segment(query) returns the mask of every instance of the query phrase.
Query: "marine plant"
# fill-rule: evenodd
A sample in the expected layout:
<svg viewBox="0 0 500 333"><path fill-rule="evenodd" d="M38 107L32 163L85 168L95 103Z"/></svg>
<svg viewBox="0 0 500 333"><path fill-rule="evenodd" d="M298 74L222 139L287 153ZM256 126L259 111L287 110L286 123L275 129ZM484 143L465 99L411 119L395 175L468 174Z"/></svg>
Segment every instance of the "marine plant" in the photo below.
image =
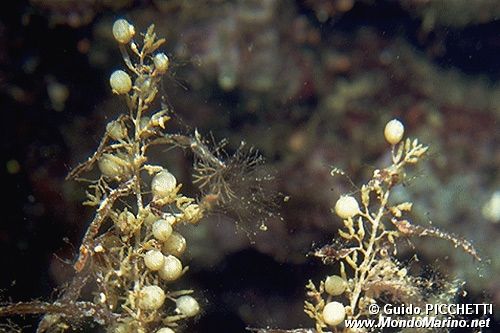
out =
<svg viewBox="0 0 500 333"><path fill-rule="evenodd" d="M197 131L192 135L174 134L167 131L170 108L164 103L157 102L161 77L169 71L169 57L159 50L166 40L157 38L153 24L142 35L136 36L135 27L123 18L113 24L113 36L118 43L126 68L112 72L109 81L112 91L124 99L126 107L121 115L107 124L105 133L96 151L84 162L78 165L68 174L67 178L88 184L84 205L94 208L95 214L83 237L74 266L74 276L54 302L37 301L5 304L0 307L0 316L44 314L36 332L60 332L78 328L89 321L104 327L108 332L119 333L175 333L183 322L198 315L201 310L200 304L193 296L193 290L177 290L174 283L185 275L187 268L181 257L187 248L186 240L177 228L181 224L197 224L212 209L226 205L246 194L236 193L231 184L244 184L246 193L251 197L244 201L250 205L262 203L262 187L257 183L267 181L266 176L258 177L254 173L263 160L254 150L247 151L240 147L234 155L225 154L220 147L211 150ZM179 147L189 150L194 156L193 181L201 190L201 198L192 198L181 193L182 186L168 169L161 165L150 163L150 147L158 146Z"/></svg>
<svg viewBox="0 0 500 333"><path fill-rule="evenodd" d="M378 315L369 310L374 304L378 310L385 304L413 306L424 306L424 304L447 304L456 298L463 283L457 279L450 281L433 276L411 274L411 265L398 260L398 247L411 237L434 237L450 241L456 248L460 248L477 260L481 260L472 244L466 240L435 228L422 226L411 222L409 215L413 207L413 202L399 202L391 196L397 186L402 186L407 179L406 170L421 160L429 148L415 139L403 139L405 130L404 125L395 118L386 124L384 132L385 139L391 146L391 164L384 168L374 170L371 179L353 194L341 195L332 208L332 212L342 220L342 225L332 243L316 249L309 254L319 259L326 265L339 265L339 273L327 276L316 285L311 279L306 285L307 297L304 303L304 311L315 323L314 328L283 329L261 328L248 330L260 333L311 333L336 332L348 333L379 332L382 328L346 327L345 320L377 319ZM331 172L332 176L341 175L346 177L345 171L335 168ZM418 260L418 253L414 253L413 260Z"/></svg>
<svg viewBox="0 0 500 333"><path fill-rule="evenodd" d="M426 227L413 223L408 216L412 209L413 202L396 202L391 195L396 187L401 185L406 177L406 170L420 161L429 148L416 139L404 138L404 125L395 119L387 123L384 132L385 139L391 146L391 164L387 167L374 170L371 179L359 189L359 197L352 195L343 195L335 203L332 212L342 219L343 227L338 230L338 236L333 242L314 251L313 255L321 259L325 265L338 263L340 267L339 275L329 275L316 286L311 280L307 285L307 298L304 309L307 315L315 320L315 330L321 333L328 327L337 332L349 332L353 330L342 327L345 319L360 319L373 317L369 310L370 304L404 304L421 305L427 303L447 303L455 297L461 285L459 281L447 281L411 275L408 268L397 259L398 247L404 238L429 236L449 240L455 247L459 247L478 260L481 260L471 243L467 241L433 227ZM340 169L333 169L332 174L345 174Z"/></svg>

